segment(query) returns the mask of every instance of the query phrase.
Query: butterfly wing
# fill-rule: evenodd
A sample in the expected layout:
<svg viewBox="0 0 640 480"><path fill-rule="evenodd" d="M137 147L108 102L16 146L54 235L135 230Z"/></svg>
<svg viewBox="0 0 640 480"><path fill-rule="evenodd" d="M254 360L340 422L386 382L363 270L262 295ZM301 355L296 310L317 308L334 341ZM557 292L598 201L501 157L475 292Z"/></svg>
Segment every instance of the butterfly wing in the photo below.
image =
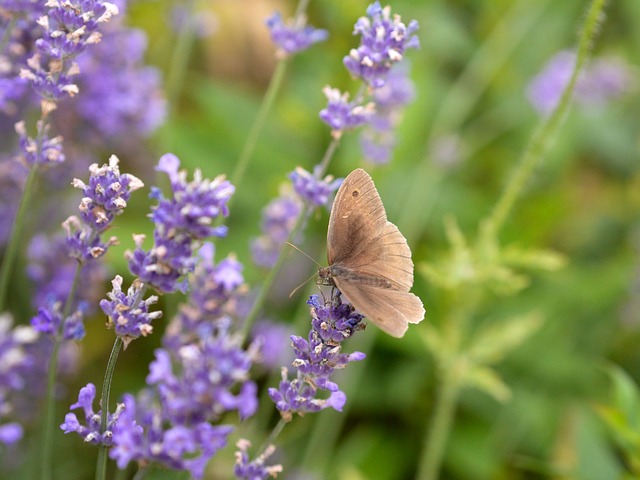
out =
<svg viewBox="0 0 640 480"><path fill-rule="evenodd" d="M334 281L337 287L358 310L368 319L389 335L396 337L402 337L406 331L409 323L417 323L423 320L425 311L421 300L412 293L358 283L354 284L343 278L335 277Z"/></svg>
<svg viewBox="0 0 640 480"><path fill-rule="evenodd" d="M356 169L346 177L337 194L332 207L327 240L328 261L330 265L338 265L344 269L365 275L381 277L389 281L394 289L408 291L413 283L413 264L409 247L404 237L395 225L388 221L382 201L370 176L363 169Z"/></svg>

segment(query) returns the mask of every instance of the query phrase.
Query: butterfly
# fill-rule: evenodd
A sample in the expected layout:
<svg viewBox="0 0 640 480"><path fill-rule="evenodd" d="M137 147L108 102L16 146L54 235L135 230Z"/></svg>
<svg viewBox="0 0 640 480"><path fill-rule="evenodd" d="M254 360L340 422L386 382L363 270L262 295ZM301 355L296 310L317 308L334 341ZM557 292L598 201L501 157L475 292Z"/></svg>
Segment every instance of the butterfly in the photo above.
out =
<svg viewBox="0 0 640 480"><path fill-rule="evenodd" d="M405 238L394 224L388 221L384 206L371 177L363 169L356 169L347 176L338 190L331 210L327 238L327 254L329 266L318 269L321 282L334 286L344 294L353 306L383 331L395 337L402 337L408 328L408 324L423 321L425 310L419 297L409 292L413 284L413 265L410 249Z"/></svg>

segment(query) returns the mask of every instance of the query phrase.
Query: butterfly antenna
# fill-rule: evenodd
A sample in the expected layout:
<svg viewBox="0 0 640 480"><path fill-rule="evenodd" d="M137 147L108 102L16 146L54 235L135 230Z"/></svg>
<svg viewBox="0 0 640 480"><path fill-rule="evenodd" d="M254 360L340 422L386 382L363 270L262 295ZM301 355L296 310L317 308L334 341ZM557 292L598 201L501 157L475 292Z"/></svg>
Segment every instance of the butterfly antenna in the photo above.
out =
<svg viewBox="0 0 640 480"><path fill-rule="evenodd" d="M312 275L299 285L293 289L289 295L289 298L292 298L295 293L302 287L306 284L314 277L318 274L316 273L315 273Z"/></svg>
<svg viewBox="0 0 640 480"><path fill-rule="evenodd" d="M296 250L308 258L313 262L320 268L322 268L322 265L321 265L313 258L305 252L293 244L287 241L283 242ZM299 287L303 285L310 280L306 280L303 284L298 287L296 288L301 288Z"/></svg>

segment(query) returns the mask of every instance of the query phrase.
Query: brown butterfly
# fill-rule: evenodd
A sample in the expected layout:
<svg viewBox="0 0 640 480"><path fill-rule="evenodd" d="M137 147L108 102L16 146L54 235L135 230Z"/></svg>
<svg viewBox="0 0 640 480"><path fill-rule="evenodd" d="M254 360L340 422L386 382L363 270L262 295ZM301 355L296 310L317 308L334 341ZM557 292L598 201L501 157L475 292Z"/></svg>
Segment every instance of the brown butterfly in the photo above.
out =
<svg viewBox="0 0 640 480"><path fill-rule="evenodd" d="M388 221L382 201L370 176L363 169L356 169L347 176L338 191L332 207L327 236L328 266L319 270L320 279L326 284L335 285L347 298L355 308L385 332L395 337L402 337L406 331L409 323L417 323L423 320L425 311L421 300L409 291L413 283L413 263L411 259L411 252L406 240L397 227Z"/></svg>

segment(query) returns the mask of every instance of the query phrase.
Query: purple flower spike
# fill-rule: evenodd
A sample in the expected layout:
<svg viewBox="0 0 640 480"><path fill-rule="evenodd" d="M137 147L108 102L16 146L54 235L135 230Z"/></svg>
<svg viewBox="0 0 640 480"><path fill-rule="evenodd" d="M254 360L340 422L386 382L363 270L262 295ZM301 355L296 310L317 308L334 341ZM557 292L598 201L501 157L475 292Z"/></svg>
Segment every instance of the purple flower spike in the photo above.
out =
<svg viewBox="0 0 640 480"><path fill-rule="evenodd" d="M294 189L301 197L311 204L317 206L326 206L331 195L335 192L342 182L342 179L334 179L330 174L323 179L319 179L320 166L319 165L314 168L313 174L298 166L289 176L292 181Z"/></svg>
<svg viewBox="0 0 640 480"><path fill-rule="evenodd" d="M28 68L21 70L21 77L30 81L35 91L44 99L54 101L78 93L78 88L70 79L79 73L78 66L72 61L85 50L87 45L94 44L100 41L101 34L98 30L101 24L109 21L118 11L117 5L99 0L49 0L45 5L50 8L47 13L38 19L38 23L43 29L42 37L35 41L36 52L27 62Z"/></svg>
<svg viewBox="0 0 640 480"><path fill-rule="evenodd" d="M113 414L108 414L106 431L102 432L100 427L101 421L101 413L93 411L93 405L96 394L96 389L94 385L90 383L80 390L78 397L78 401L70 406L71 410L78 409L82 409L84 413L85 425L79 422L76 413L66 413L65 420L60 426L65 434L72 433L76 433L87 443L109 447L113 444L112 439L113 429L124 409L124 404L119 404Z"/></svg>
<svg viewBox="0 0 640 480"><path fill-rule="evenodd" d="M403 58L406 49L419 47L419 41L415 33L418 28L418 21L412 20L407 27L398 15L391 16L391 10L389 6L382 8L377 0L367 8L367 16L359 18L354 28L354 34L359 34L361 38L360 46L356 49L352 49L349 55L344 58L343 62L353 76L361 79L373 88L379 88L385 84L387 75L392 66Z"/></svg>
<svg viewBox="0 0 640 480"><path fill-rule="evenodd" d="M269 445L255 460L251 461L248 452L248 450L251 445L249 441L241 438L236 444L238 451L235 452L236 463L234 469L234 474L237 479L242 480L265 480L269 478L276 478L278 473L283 471L282 465L265 465L266 460L274 453L275 449L274 445Z"/></svg>
<svg viewBox="0 0 640 480"><path fill-rule="evenodd" d="M360 351L349 354L340 353L341 343L355 332L364 328L361 323L362 315L356 313L351 305L341 303L338 295L329 305L320 305L318 295L312 295L307 303L311 306L312 326L307 339L295 335L291 336L293 348L296 357L292 364L297 370L297 376L293 380L289 380L287 367L282 369L282 380L277 388L269 388L269 395L284 420L290 421L294 413L303 414L309 412L316 412L329 407L341 412L347 397L330 378L335 370L345 368L350 362L363 360L366 355ZM318 390L330 391L329 397L324 399L317 398Z"/></svg>
<svg viewBox="0 0 640 480"><path fill-rule="evenodd" d="M150 312L149 307L157 302L158 296L151 296L142 301L141 285L135 281L125 294L122 290L123 277L117 275L112 281L113 291L106 293L110 300L104 299L100 301L100 307L109 318L107 324L108 328L114 328L116 335L122 338L126 347L131 341L141 336L146 336L152 333L151 321L162 316L162 311Z"/></svg>
<svg viewBox="0 0 640 480"><path fill-rule="evenodd" d="M332 132L334 136L340 136L343 131L358 127L367 123L375 112L374 104L370 103L363 105L357 102L349 102L349 95L346 91L343 95L338 89L333 89L327 86L323 91L328 100L327 107L320 111L320 118L332 128Z"/></svg>
<svg viewBox="0 0 640 480"><path fill-rule="evenodd" d="M55 338L60 338L64 340L81 340L85 336L84 321L85 305L81 304L77 311L63 319L62 303L54 300L49 303L47 308L39 308L37 315L32 318L31 324L36 331L43 333Z"/></svg>
<svg viewBox="0 0 640 480"><path fill-rule="evenodd" d="M313 44L326 40L328 37L328 32L322 29L318 29L306 25L306 20L303 16L298 17L295 21L291 20L286 23L284 23L279 12L275 12L266 22L271 34L272 41L278 48L278 55L281 57L289 56L307 49Z"/></svg>
<svg viewBox="0 0 640 480"><path fill-rule="evenodd" d="M76 178L72 184L75 188L81 189L84 195L79 206L82 219L97 232L101 232L108 228L115 217L123 212L132 192L145 186L138 178L130 174L121 174L118 166L119 160L114 154L109 159L109 165L104 164L100 167L94 163L89 167L90 177L88 185Z"/></svg>
<svg viewBox="0 0 640 480"><path fill-rule="evenodd" d="M19 122L15 125L15 129L18 134L20 150L25 162L29 165L43 165L64 163L65 157L62 146L62 137L58 136L51 138L47 135L48 128L46 128L39 146L37 140L28 136L25 127L24 122ZM40 120L38 123L38 129L42 128Z"/></svg>
<svg viewBox="0 0 640 480"><path fill-rule="evenodd" d="M178 158L171 154L166 154L160 160L157 170L165 173L169 176L173 193L173 199L165 199L157 189L152 195L159 200L159 205L155 208L151 217L162 235L171 236L173 232L180 232L185 233L196 239L204 239L211 236L223 237L227 229L212 226L213 220L220 215L227 216L228 212L227 203L235 189L223 176L219 176L213 180L203 179L200 171L196 169L193 181L187 183L186 172L178 170L180 163Z"/></svg>
<svg viewBox="0 0 640 480"><path fill-rule="evenodd" d="M227 203L234 191L234 187L221 176L213 180L203 179L200 171L196 170L193 181L187 182L186 171L179 171L180 161L175 155L167 154L160 159L157 170L166 173L169 177L173 194L173 198L165 198L160 190L156 188L152 190L151 197L158 200L158 205L154 207L151 217L155 225L153 247L147 252L142 249L143 235L135 235L136 251L126 253L131 272L138 276L142 282L149 284L161 292L168 293L177 290L185 291L187 284L185 275L193 271L197 262L192 253L196 243L212 236L222 237L226 234L226 226L214 226L214 220L221 215L228 215Z"/></svg>

